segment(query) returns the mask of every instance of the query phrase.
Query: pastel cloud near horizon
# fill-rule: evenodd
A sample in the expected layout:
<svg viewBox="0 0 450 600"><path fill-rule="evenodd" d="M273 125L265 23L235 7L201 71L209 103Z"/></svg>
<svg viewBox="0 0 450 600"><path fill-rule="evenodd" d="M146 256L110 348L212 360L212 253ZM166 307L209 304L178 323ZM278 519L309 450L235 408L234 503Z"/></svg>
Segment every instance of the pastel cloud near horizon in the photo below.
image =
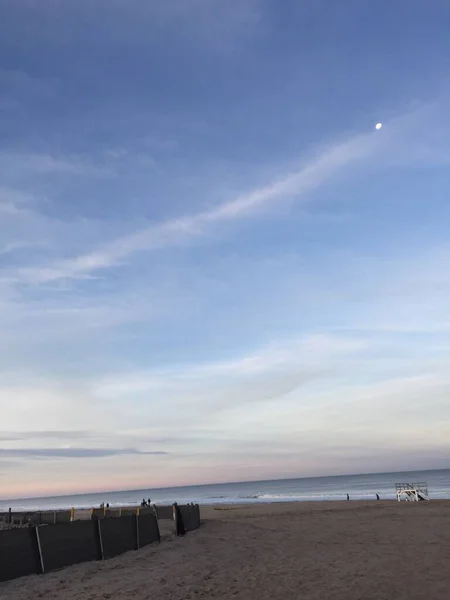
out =
<svg viewBox="0 0 450 600"><path fill-rule="evenodd" d="M247 0L217 14L215 1L195 1L188 15L180 2L114 4L93 45L92 33L107 4L99 0L91 12L87 2L51 9L24 2L0 9L0 128L0 338L0 499L58 493L343 473L447 467L450 460L449 350L450 314L448 167L450 160L448 92L437 40L446 33L437 25L424 36L419 12L413 15L405 31L380 25L384 48L371 44L373 8L361 7L351 14L358 31L335 9L299 8L297 3ZM333 65L328 64L306 24L312 18L320 20L324 38L333 31ZM14 50L22 35L20 24L30 31L22 56ZM414 73L403 60L405 43L417 64ZM71 28L73 19L88 23L85 31ZM356 48L365 61L349 66ZM428 78L428 95L423 97L421 73ZM162 31L175 40L169 53ZM422 44L409 42L420 28ZM337 86L330 96L322 82ZM390 19L403 21L400 9Z"/></svg>

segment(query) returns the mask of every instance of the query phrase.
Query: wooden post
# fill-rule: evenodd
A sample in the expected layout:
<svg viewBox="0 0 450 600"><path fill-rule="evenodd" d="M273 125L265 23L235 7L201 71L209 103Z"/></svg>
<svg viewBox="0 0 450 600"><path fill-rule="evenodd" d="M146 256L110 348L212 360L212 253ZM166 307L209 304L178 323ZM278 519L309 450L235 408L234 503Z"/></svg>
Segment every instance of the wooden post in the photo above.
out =
<svg viewBox="0 0 450 600"><path fill-rule="evenodd" d="M57 520L57 514L55 510L53 513L53 523L56 524Z"/></svg>
<svg viewBox="0 0 450 600"><path fill-rule="evenodd" d="M32 546L33 552L35 559L36 569L36 573L40 574L45 572L44 559L40 540L39 531L39 526L29 528L32 541Z"/></svg>
<svg viewBox="0 0 450 600"><path fill-rule="evenodd" d="M156 514L155 516L155 521L157 532L157 539L158 543L161 542L161 535L160 533L158 520Z"/></svg>
<svg viewBox="0 0 450 600"><path fill-rule="evenodd" d="M95 518L92 520L94 529L94 536L96 545L97 553L97 560L104 560L104 554L102 537L101 528L101 521L99 518Z"/></svg>
<svg viewBox="0 0 450 600"><path fill-rule="evenodd" d="M133 517L133 526L135 541L135 550L139 550L140 546L139 531L139 515L137 512Z"/></svg>
<svg viewBox="0 0 450 600"><path fill-rule="evenodd" d="M190 522L187 527L188 531L190 531L194 529L194 523L193 504L191 503L188 504L189 514L189 518Z"/></svg>
<svg viewBox="0 0 450 600"><path fill-rule="evenodd" d="M13 509L9 508L8 515L8 523L11 524L12 520L12 510Z"/></svg>
<svg viewBox="0 0 450 600"><path fill-rule="evenodd" d="M71 522L74 521L74 514L75 510L73 506L71 509L70 516L70 520Z"/></svg>
<svg viewBox="0 0 450 600"><path fill-rule="evenodd" d="M175 533L178 537L179 534L178 531L178 526L177 509L177 505L175 502L172 506L173 512L173 519L175 526Z"/></svg>
<svg viewBox="0 0 450 600"><path fill-rule="evenodd" d="M175 528L176 534L177 536L184 535L185 533L185 529L180 509L176 502L175 504L174 502L173 508L174 514Z"/></svg>
<svg viewBox="0 0 450 600"><path fill-rule="evenodd" d="M39 530L39 526L35 528L37 542L39 553L40 562L41 568L41 572L44 573L45 571L44 559L40 539Z"/></svg>
<svg viewBox="0 0 450 600"><path fill-rule="evenodd" d="M37 575L43 573L43 558L41 553L40 540L38 542L38 527L30 527L29 531L31 539L32 549L33 554L35 562L35 571Z"/></svg>

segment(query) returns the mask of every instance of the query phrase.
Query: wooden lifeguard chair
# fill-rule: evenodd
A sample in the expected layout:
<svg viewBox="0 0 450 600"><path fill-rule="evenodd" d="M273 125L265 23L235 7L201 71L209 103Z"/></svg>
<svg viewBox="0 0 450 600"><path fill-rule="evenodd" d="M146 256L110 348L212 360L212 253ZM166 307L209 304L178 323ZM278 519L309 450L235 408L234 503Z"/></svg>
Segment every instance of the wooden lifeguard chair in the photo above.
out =
<svg viewBox="0 0 450 600"><path fill-rule="evenodd" d="M397 499L399 502L403 500L408 501L426 501L430 500L428 492L428 487L426 482L421 482L417 483L396 483L396 491Z"/></svg>

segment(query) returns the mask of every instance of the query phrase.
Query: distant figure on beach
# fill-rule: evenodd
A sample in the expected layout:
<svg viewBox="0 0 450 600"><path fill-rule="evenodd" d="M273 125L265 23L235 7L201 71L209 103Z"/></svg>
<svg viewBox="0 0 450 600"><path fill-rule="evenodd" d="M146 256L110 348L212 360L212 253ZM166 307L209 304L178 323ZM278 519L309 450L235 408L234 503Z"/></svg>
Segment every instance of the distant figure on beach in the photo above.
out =
<svg viewBox="0 0 450 600"><path fill-rule="evenodd" d="M151 499L149 498L147 502L149 507L151 504Z"/></svg>
<svg viewBox="0 0 450 600"><path fill-rule="evenodd" d="M107 503L106 506L107 509L111 508L110 507L109 503Z"/></svg>
<svg viewBox="0 0 450 600"><path fill-rule="evenodd" d="M350 499L349 494L347 494L347 501L351 500Z"/></svg>
<svg viewBox="0 0 450 600"><path fill-rule="evenodd" d="M144 498L141 503L141 507L147 507L147 503L145 499L146 498Z"/></svg>
<svg viewBox="0 0 450 600"><path fill-rule="evenodd" d="M376 499L379 500L380 500L379 494L376 494Z"/></svg>
<svg viewBox="0 0 450 600"><path fill-rule="evenodd" d="M103 502L100 504L100 508L103 509L105 506Z"/></svg>

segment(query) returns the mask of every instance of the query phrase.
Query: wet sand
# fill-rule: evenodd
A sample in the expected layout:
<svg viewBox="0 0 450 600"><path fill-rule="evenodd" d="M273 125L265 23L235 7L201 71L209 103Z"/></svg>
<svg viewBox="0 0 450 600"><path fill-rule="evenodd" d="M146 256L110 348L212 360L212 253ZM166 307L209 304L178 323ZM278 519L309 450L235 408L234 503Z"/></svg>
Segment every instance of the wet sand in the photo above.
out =
<svg viewBox="0 0 450 600"><path fill-rule="evenodd" d="M39 598L66 600L185 600L217 598L285 600L289 599L334 600L448 600L450 593L450 501L435 501L419 503L357 502L311 503L202 507L202 527L182 538L175 538L166 523L163 542L101 563L87 563L44 575L27 577L0 585L0 597L4 600L25 600Z"/></svg>

